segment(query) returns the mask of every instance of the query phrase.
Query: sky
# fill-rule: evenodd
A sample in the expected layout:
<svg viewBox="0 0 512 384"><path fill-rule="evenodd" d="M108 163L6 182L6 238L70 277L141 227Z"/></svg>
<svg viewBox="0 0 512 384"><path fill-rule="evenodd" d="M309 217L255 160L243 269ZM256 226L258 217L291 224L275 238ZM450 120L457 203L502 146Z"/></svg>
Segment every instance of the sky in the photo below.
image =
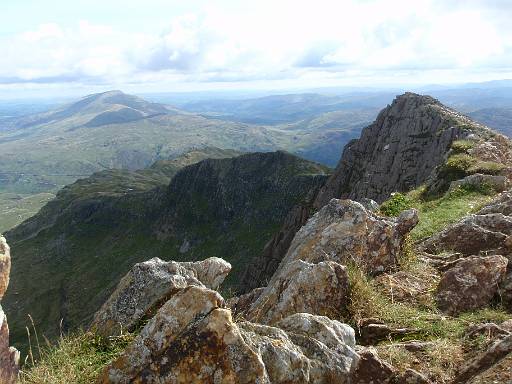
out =
<svg viewBox="0 0 512 384"><path fill-rule="evenodd" d="M111 89L120 89L131 92L169 92L236 89L283 89L346 86L380 87L427 84L451 84L512 78L512 1L444 0L317 0L311 1L265 0L239 1L107 0L70 1L66 0L0 0L0 96L12 95L88 93Z"/></svg>

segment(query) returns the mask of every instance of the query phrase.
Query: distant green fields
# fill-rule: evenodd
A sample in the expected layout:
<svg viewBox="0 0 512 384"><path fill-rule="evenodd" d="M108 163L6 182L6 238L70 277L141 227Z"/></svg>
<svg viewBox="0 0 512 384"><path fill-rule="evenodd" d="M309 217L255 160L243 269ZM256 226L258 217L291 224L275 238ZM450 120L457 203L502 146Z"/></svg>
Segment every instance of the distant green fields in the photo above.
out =
<svg viewBox="0 0 512 384"><path fill-rule="evenodd" d="M0 192L0 233L12 228L37 213L42 206L55 197L53 193L24 194Z"/></svg>

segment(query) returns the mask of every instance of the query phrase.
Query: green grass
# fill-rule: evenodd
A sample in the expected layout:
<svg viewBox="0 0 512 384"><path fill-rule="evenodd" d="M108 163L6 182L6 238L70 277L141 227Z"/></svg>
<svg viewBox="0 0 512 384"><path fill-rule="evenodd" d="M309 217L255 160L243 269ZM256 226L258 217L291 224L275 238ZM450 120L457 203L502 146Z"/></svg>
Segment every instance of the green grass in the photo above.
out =
<svg viewBox="0 0 512 384"><path fill-rule="evenodd" d="M37 213L42 206L55 197L53 193L24 194L14 193L0 192L0 234L14 227L23 221Z"/></svg>
<svg viewBox="0 0 512 384"><path fill-rule="evenodd" d="M429 199L424 196L424 187L419 188L406 194L395 193L386 201L381 205L380 212L387 216L398 216L404 209L415 208L419 210L419 223L411 232L411 236L414 241L418 241L434 234L451 224L456 222L466 215L476 212L484 205L490 201L496 193L493 189L483 184L480 188L460 187L442 196L435 199Z"/></svg>
<svg viewBox="0 0 512 384"><path fill-rule="evenodd" d="M380 209L381 213L387 216L397 216L403 211L407 209L411 208L412 201L407 195L400 193L393 193L388 200L381 204Z"/></svg>
<svg viewBox="0 0 512 384"><path fill-rule="evenodd" d="M454 153L465 153L475 146L475 142L470 140L457 140L453 142L452 143L451 148Z"/></svg>
<svg viewBox="0 0 512 384"><path fill-rule="evenodd" d="M103 339L89 332L80 331L60 338L57 345L43 347L37 357L29 358L22 370L20 380L20 384L87 384L94 383L103 368L119 355L133 338L133 334L126 334L115 338Z"/></svg>
<svg viewBox="0 0 512 384"><path fill-rule="evenodd" d="M472 324L487 322L501 323L511 316L499 307L493 308L488 308L472 312L464 313L457 317L450 317L440 312L435 306L433 296L429 304L415 305L398 302L392 302L377 286L372 278L365 275L361 269L354 265L349 265L348 270L350 285L349 309L350 318L343 319L356 327L363 318L377 318L392 326L409 328L415 330L412 334L398 339L403 341L408 339L423 340L448 339L453 341L461 339L464 335L468 326ZM416 267L418 271L427 266L418 261ZM436 282L432 280L430 295L434 294Z"/></svg>
<svg viewBox="0 0 512 384"><path fill-rule="evenodd" d="M470 167L468 169L468 173L472 174L476 173L480 173L494 175L498 174L501 171L507 167L504 164L491 161L478 161Z"/></svg>
<svg viewBox="0 0 512 384"><path fill-rule="evenodd" d="M477 211L484 205L493 199L495 192L488 188L476 189L472 189L459 187L438 199L429 201L418 200L411 205L419 210L419 216L420 220L417 226L412 230L411 235L414 240L420 240L432 235L449 225L458 221L463 217L469 214Z"/></svg>

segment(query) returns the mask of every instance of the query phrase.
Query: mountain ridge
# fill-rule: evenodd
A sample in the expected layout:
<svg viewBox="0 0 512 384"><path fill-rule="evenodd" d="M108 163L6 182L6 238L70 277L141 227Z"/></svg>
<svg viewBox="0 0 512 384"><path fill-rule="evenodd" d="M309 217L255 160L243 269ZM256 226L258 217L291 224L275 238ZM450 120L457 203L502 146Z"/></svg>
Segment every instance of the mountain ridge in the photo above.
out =
<svg viewBox="0 0 512 384"><path fill-rule="evenodd" d="M287 250L294 235L306 221L311 213L323 207L333 198L346 198L357 200L373 199L380 203L389 197L391 193L408 191L416 188L435 176L435 170L447 161L453 142L471 135L493 136L510 146L509 140L488 128L445 106L433 97L408 92L395 98L393 102L380 112L374 123L363 129L360 138L350 141L345 147L338 165L333 173L314 199L313 208L301 206L295 207L288 216L283 227L275 235L264 250L260 258L256 258L254 263L247 267L244 275L243 292L262 285L274 272ZM446 180L439 188L447 188L450 180Z"/></svg>
<svg viewBox="0 0 512 384"><path fill-rule="evenodd" d="M104 301L122 275L136 262L143 261L153 256L178 259L199 259L215 255L222 256L234 262L235 267L231 279L236 282L241 272L243 262L258 254L291 208L300 201L310 199L327 178L329 170L325 167L284 152L246 154L231 158L204 160L181 168L169 183L125 193L126 186L108 193L98 192L95 184L110 174L98 174L65 188L35 216L5 234L13 251L13 284L4 302L13 324L12 339L17 343L24 344L24 326L27 312L31 314L39 331L52 339L59 335L58 325L61 318L64 330L76 329L79 325L85 326L94 312Z"/></svg>

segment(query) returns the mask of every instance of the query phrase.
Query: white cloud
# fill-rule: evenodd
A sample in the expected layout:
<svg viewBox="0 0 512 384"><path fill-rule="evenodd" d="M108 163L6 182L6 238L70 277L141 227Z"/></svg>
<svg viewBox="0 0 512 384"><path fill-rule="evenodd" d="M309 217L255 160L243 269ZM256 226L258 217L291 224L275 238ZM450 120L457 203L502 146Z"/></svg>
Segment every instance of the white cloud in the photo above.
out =
<svg viewBox="0 0 512 384"><path fill-rule="evenodd" d="M401 75L408 77L413 73L424 79L441 79L438 71L445 71L447 81L451 73L482 73L486 71L512 72L512 27L508 19L512 5L498 1L443 2L434 0L399 1L338 1L320 0L309 2L263 0L258 2L226 3L222 6L204 5L196 12L175 17L170 20L166 29L157 34L122 30L114 25L102 25L80 20L75 26L65 26L53 23L42 24L30 30L0 39L0 49L4 57L0 64L0 83L95 83L106 84L211 82L216 81L253 81L327 79L339 77L380 81L386 78L395 79Z"/></svg>

